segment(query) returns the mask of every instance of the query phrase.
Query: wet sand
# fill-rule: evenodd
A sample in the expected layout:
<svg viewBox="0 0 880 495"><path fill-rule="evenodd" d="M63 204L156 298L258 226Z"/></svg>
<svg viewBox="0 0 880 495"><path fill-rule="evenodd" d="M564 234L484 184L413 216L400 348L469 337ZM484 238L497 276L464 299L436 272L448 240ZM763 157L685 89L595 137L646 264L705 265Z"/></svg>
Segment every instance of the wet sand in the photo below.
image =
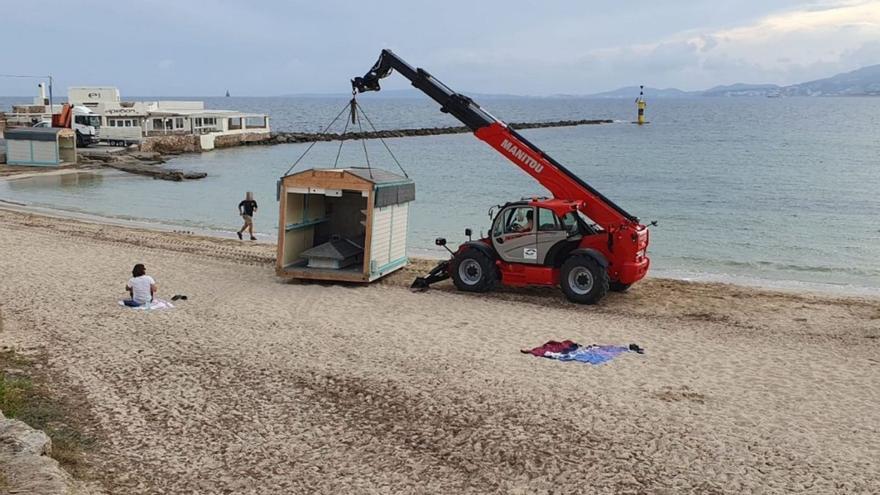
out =
<svg viewBox="0 0 880 495"><path fill-rule="evenodd" d="M282 282L273 275L274 246L57 219L0 209L0 308L4 322L0 345L46 352L59 394L82 393L97 442L90 462L109 493L740 493L745 492L872 493L880 483L880 300L773 292L733 286L650 279L591 308L566 303L557 290L506 290L479 296L454 292L448 282L426 293L412 294L405 287L430 264L422 261L372 287ZM640 344L645 355L626 354L603 366L559 362L520 354L518 350L565 337L586 344ZM142 261L160 286L160 296L189 295L171 311L145 313L116 306L133 263Z"/></svg>

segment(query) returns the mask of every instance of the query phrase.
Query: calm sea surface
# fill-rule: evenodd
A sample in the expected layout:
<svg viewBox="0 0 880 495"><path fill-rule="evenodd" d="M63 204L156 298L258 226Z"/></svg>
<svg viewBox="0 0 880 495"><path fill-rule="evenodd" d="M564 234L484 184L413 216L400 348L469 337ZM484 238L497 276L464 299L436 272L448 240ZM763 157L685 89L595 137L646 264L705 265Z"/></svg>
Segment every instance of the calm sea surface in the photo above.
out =
<svg viewBox="0 0 880 495"><path fill-rule="evenodd" d="M636 112L632 100L536 99L488 99L481 102L490 112L507 121L606 118L618 121L614 124L523 131L527 137L609 197L644 221L657 220L650 248L654 275L784 287L880 294L880 98L707 98L649 101L649 126L629 125ZM178 183L158 181L115 172L72 180L47 179L0 182L0 199L67 210L229 233L240 227L236 206L247 190L253 190L261 207L255 223L262 236L274 237L277 223L276 183L307 145L289 145L236 148L174 158L168 166L209 172L206 180ZM418 186L410 223L410 254L436 254L432 239L442 235L454 241L462 239L464 227L487 230L489 206L520 197L546 193L538 184L470 134L392 139L386 141ZM340 98L232 98L203 98L209 107L269 113L274 130L316 131L326 125L346 101ZM378 128L458 125L426 98L381 98L361 96L362 105ZM318 143L297 169L333 166L339 143ZM343 145L339 166L364 166L366 161L360 143L347 142ZM397 169L379 141L368 141L369 159L373 167ZM0 108L23 99L0 98Z"/></svg>

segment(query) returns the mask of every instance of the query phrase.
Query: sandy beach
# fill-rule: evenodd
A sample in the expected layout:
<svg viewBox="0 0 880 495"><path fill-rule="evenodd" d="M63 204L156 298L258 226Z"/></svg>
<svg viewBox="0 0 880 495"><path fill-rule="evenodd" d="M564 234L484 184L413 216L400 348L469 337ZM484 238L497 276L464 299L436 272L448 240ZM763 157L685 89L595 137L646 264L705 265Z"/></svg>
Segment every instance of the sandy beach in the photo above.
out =
<svg viewBox="0 0 880 495"><path fill-rule="evenodd" d="M376 285L350 286L284 282L273 275L274 246L57 219L0 209L0 345L47 355L55 393L75 396L97 442L88 457L92 472L109 493L751 493L877 493L880 470L880 300L773 292L741 287L649 279L593 308L572 305L555 290L502 291L484 296L456 293L447 282L426 293L409 293L407 286L429 263L421 261ZM642 346L646 354L628 353L603 366L560 362L519 353L551 339ZM174 310L149 312L127 310L116 305L133 264L142 261L160 286L160 297L187 294Z"/></svg>

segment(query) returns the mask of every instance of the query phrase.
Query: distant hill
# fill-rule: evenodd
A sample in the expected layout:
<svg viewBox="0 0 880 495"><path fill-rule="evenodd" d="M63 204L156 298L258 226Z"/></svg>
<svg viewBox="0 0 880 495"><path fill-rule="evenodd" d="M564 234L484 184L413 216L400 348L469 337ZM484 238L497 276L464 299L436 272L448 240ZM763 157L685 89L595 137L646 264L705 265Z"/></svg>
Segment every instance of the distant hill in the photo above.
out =
<svg viewBox="0 0 880 495"><path fill-rule="evenodd" d="M781 86L774 84L752 84L740 83L718 86L702 91L684 91L674 88L663 89L645 88L645 96L651 98L675 98L699 96L726 97L737 97L748 96L755 97L778 96L880 96L880 63L826 78L787 86ZM611 91L587 95L591 98L635 98L639 92L638 86L630 86Z"/></svg>
<svg viewBox="0 0 880 495"><path fill-rule="evenodd" d="M425 97L424 93L414 88L406 88L402 89L383 89L377 92L366 93L374 98L393 99L401 99L416 98L421 99ZM314 98L336 98L341 97L350 98L352 93L309 93L287 94L281 95L281 97ZM528 96L506 94L489 94L470 92L463 93L476 99L503 99L532 98Z"/></svg>
<svg viewBox="0 0 880 495"><path fill-rule="evenodd" d="M650 98L679 98L693 96L698 96L701 92L689 92L674 88L659 89L659 88L646 87L644 90L645 97ZM629 86L610 91L588 95L591 98L635 98L639 95L640 88L637 86ZM561 96L573 96L571 95L558 95Z"/></svg>
<svg viewBox="0 0 880 495"><path fill-rule="evenodd" d="M865 95L880 96L880 64L861 68L850 72L836 75L828 78L816 80L785 87L781 89L783 95L792 96L861 96Z"/></svg>
<svg viewBox="0 0 880 495"><path fill-rule="evenodd" d="M646 98L683 98L704 96L711 97L839 96L880 96L880 63L827 78L785 86L773 84L757 84L737 83L729 85L722 85L700 91L686 91L675 88L661 88L645 87L644 92ZM580 98L635 99L639 94L639 86L627 86L615 90L586 95L562 94L553 95L548 98ZM414 88L384 90L371 94L376 98L424 98L423 93ZM534 98L530 96L507 94L492 94L468 92L463 93L478 100L501 99ZM286 97L302 97L325 98L350 97L350 93L303 93L282 95Z"/></svg>
<svg viewBox="0 0 880 495"><path fill-rule="evenodd" d="M779 93L781 87L774 84L755 84L735 83L737 84L717 86L704 91L699 95L704 96L765 96L771 93Z"/></svg>

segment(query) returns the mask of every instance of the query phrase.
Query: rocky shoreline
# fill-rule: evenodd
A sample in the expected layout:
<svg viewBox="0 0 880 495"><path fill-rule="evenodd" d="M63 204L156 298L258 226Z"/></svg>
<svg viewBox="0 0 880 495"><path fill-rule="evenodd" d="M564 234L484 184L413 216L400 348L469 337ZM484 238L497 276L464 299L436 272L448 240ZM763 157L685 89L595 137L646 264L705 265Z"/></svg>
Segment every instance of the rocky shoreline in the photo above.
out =
<svg viewBox="0 0 880 495"><path fill-rule="evenodd" d="M97 165L112 168L134 174L147 176L162 180L177 181L200 179L208 175L204 172L186 172L176 169L162 167L158 166L165 163L165 158L158 152L128 151L121 151L117 153L96 153L80 152L78 159L79 165Z"/></svg>
<svg viewBox="0 0 880 495"><path fill-rule="evenodd" d="M45 495L82 495L93 492L83 484L75 480L50 456L52 449L52 442L44 432L32 428L19 420L6 418L0 411L0 483L0 490L4 493L29 493Z"/></svg>

